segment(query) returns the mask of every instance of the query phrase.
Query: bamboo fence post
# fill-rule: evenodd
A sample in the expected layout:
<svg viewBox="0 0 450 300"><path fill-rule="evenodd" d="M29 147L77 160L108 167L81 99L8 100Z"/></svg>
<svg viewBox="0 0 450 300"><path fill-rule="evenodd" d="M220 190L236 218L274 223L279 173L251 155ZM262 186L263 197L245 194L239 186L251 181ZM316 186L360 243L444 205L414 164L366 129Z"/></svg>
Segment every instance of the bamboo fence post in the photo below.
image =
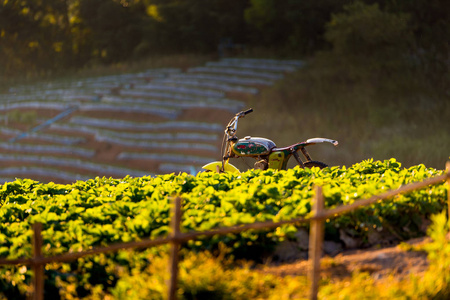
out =
<svg viewBox="0 0 450 300"><path fill-rule="evenodd" d="M446 164L446 168L447 184L447 188L448 188L447 192L447 196L448 214L448 219L450 222L450 161L447 161Z"/></svg>
<svg viewBox="0 0 450 300"><path fill-rule="evenodd" d="M33 245L33 266L32 264L33 272L33 288L34 286L33 293L33 300L43 300L44 290L44 264L35 261L42 258L42 246L43 242L41 233L42 229L42 223L34 223L33 226L33 241L32 239Z"/></svg>
<svg viewBox="0 0 450 300"><path fill-rule="evenodd" d="M316 218L311 221L310 229L309 244L309 253L310 267L309 271L310 283L310 300L317 300L318 294L320 275L320 261L322 253L322 248L324 231L323 220L320 218ZM313 217L317 217L321 215L324 207L324 199L322 189L323 188L319 186L315 186L315 195L313 205Z"/></svg>
<svg viewBox="0 0 450 300"><path fill-rule="evenodd" d="M181 213L181 200L178 196L174 201L172 209L170 241L171 246L170 251L170 265L169 263L170 278L168 290L168 300L176 300L177 298L176 291L177 293L178 270L179 254L180 242L176 239L180 236Z"/></svg>

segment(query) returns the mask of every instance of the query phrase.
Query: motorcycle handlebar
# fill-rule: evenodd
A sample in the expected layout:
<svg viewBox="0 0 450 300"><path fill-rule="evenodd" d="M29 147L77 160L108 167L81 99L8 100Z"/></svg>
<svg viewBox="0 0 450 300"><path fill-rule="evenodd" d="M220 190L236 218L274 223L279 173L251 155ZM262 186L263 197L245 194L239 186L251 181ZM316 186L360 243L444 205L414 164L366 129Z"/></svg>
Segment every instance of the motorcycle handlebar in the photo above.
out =
<svg viewBox="0 0 450 300"><path fill-rule="evenodd" d="M250 109L243 111L240 112L236 115L240 116L244 116L254 111L253 110L251 107Z"/></svg>
<svg viewBox="0 0 450 300"><path fill-rule="evenodd" d="M248 114L254 111L253 110L251 107L250 109L237 113L233 119L231 119L231 120L227 126L225 132L228 135L235 135L233 134L237 131L238 119L241 117L243 117Z"/></svg>
<svg viewBox="0 0 450 300"><path fill-rule="evenodd" d="M253 112L253 109L251 108L243 112L245 116L246 115L250 113Z"/></svg>

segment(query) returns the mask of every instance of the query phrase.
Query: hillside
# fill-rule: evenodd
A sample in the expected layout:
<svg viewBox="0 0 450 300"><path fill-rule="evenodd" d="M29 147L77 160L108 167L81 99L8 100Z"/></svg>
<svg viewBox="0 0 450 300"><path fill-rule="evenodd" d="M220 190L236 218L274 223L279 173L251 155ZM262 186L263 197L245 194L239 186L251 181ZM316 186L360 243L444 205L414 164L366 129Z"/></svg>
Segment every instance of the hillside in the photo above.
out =
<svg viewBox="0 0 450 300"><path fill-rule="evenodd" d="M197 173L203 164L219 159L223 128L231 116L246 106L246 98L283 79L285 74L295 71L302 65L301 61L266 60L260 59L223 59L187 69L173 68L148 69L143 72L69 80L58 80L50 82L11 87L8 93L0 94L0 109L3 113L0 122L0 160L3 166L0 176L4 182L17 178L31 178L47 182L65 183L97 177L118 177L181 172Z"/></svg>

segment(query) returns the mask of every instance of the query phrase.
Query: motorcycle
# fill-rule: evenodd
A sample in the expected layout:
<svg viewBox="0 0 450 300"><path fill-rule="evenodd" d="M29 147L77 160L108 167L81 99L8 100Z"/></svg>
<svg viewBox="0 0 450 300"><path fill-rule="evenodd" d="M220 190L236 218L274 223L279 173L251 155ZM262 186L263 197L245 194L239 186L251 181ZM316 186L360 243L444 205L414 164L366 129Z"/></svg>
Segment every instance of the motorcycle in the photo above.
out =
<svg viewBox="0 0 450 300"><path fill-rule="evenodd" d="M274 142L266 138L246 136L240 139L236 136L237 128L239 119L254 111L251 109L237 113L230 121L226 127L222 147L222 161L217 161L206 164L202 168L207 171L218 172L233 172L240 173L239 169L228 162L232 158L250 157L255 159L254 168L265 170L269 168L279 170L286 170L289 159L293 156L300 167L304 168L306 167L310 168L315 167L324 168L328 165L319 161L313 161L310 156L305 147L321 143L328 142L335 146L338 146L338 141L326 138L313 138L286 147L278 148ZM299 150L303 155L305 159L304 162L298 154Z"/></svg>

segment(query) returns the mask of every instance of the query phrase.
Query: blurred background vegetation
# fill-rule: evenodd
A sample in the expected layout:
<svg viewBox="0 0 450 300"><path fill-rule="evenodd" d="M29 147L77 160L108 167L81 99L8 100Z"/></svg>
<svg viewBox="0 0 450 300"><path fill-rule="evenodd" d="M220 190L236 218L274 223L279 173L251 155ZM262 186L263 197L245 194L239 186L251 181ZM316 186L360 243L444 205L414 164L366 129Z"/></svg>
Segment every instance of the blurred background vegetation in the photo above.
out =
<svg viewBox="0 0 450 300"><path fill-rule="evenodd" d="M394 157L407 165L422 163L442 169L450 154L450 130L449 72L450 2L446 0L384 0L380 1L320 0L117 0L0 0L0 79L4 88L16 80L43 78L111 65L136 65L143 60L184 56L193 61L219 57L219 46L230 41L235 45L241 45L238 56L301 59L307 62L304 68L257 96L245 100L257 111L241 123L242 131L271 138L281 147L316 135L338 139L341 145L339 150L317 146L317 159L333 164L350 164L367 158L384 159Z"/></svg>

